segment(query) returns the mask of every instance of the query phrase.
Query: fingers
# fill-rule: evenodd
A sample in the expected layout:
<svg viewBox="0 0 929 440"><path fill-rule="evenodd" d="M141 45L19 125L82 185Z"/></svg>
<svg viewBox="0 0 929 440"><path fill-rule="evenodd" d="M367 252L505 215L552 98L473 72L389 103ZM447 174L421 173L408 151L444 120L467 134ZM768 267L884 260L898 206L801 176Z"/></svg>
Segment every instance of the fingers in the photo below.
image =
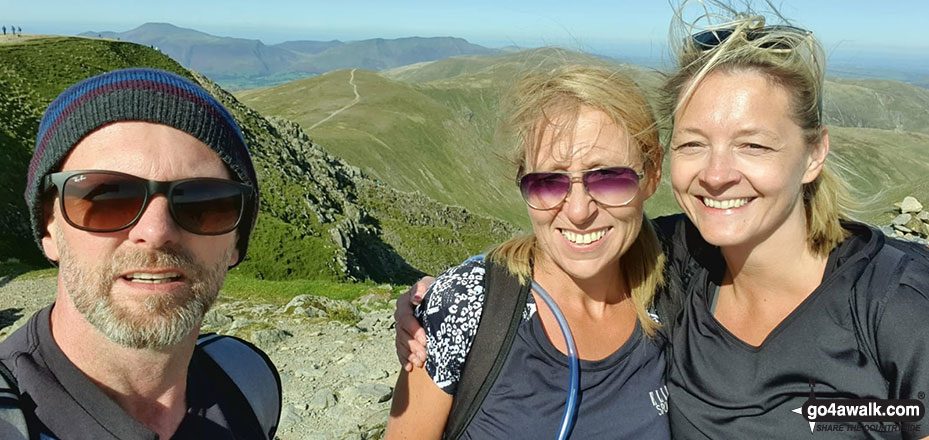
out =
<svg viewBox="0 0 929 440"><path fill-rule="evenodd" d="M426 346L427 342L426 333L414 315L415 306L421 303L424 296L435 278L427 276L420 279L397 299L394 315L395 323L395 342L398 359L405 370L409 372L415 367L422 367L426 359Z"/></svg>
<svg viewBox="0 0 929 440"><path fill-rule="evenodd" d="M431 285L435 280L435 278L430 276L424 276L412 286L409 291L412 293L410 301L414 306L420 304L425 294L428 290Z"/></svg>

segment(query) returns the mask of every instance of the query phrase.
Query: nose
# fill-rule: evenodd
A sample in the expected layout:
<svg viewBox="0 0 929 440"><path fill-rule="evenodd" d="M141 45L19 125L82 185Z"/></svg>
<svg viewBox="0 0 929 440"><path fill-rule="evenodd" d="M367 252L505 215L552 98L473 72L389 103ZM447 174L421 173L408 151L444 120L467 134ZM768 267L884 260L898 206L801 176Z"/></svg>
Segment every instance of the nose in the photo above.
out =
<svg viewBox="0 0 929 440"><path fill-rule="evenodd" d="M180 226L175 222L170 212L167 198L160 194L153 197L143 212L137 223L130 228L129 238L133 243L154 249L162 248L170 244L176 243L180 240L181 232Z"/></svg>
<svg viewBox="0 0 929 440"><path fill-rule="evenodd" d="M721 189L737 182L740 178L741 174L735 166L731 151L713 148L710 152L707 162L700 175L701 180L705 187L712 189Z"/></svg>
<svg viewBox="0 0 929 440"><path fill-rule="evenodd" d="M578 225L585 225L597 211L597 204L587 192L581 177L572 177L571 182L571 187L562 208L572 223Z"/></svg>

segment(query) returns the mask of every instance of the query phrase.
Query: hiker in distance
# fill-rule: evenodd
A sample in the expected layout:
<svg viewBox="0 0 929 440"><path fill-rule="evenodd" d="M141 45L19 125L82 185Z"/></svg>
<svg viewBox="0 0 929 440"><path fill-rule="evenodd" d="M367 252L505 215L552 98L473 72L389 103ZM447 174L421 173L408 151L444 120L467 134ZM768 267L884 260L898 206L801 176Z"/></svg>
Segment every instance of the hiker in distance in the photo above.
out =
<svg viewBox="0 0 929 440"><path fill-rule="evenodd" d="M0 368L18 400L18 406L0 408L1 438L86 439L273 439L280 412L280 378L267 356L250 344L230 337L199 336L200 323L216 298L228 270L243 260L256 219L259 195L255 171L241 131L227 110L198 84L172 73L153 69L137 68L113 71L89 78L65 90L47 109L41 121L28 175L26 194L34 237L47 258L59 266L56 300L0 344Z"/></svg>

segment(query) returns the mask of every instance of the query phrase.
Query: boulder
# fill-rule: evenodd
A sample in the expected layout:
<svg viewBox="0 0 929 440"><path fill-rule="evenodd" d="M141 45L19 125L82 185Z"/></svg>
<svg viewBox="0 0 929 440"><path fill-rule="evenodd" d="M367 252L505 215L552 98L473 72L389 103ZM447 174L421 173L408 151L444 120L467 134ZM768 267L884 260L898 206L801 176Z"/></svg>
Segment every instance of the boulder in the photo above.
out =
<svg viewBox="0 0 929 440"><path fill-rule="evenodd" d="M292 334L286 331L275 328L270 329L263 329L257 330L252 333L252 342L253 342L260 347L268 347L272 345L283 341L293 336Z"/></svg>
<svg viewBox="0 0 929 440"><path fill-rule="evenodd" d="M904 225L911 230L917 233L922 234L924 233L924 223L920 220L916 218L912 218L911 220Z"/></svg>
<svg viewBox="0 0 929 440"><path fill-rule="evenodd" d="M333 406L338 402L335 394L330 388L324 388L315 392L309 403L307 405L307 409L314 410L322 410Z"/></svg>
<svg viewBox="0 0 929 440"><path fill-rule="evenodd" d="M922 204L914 197L910 196L906 196L903 200L900 207L902 213L919 213L923 208Z"/></svg>
<svg viewBox="0 0 929 440"><path fill-rule="evenodd" d="M912 219L912 215L908 213L904 213L897 216L892 222L893 225L898 226L902 226L907 224Z"/></svg>

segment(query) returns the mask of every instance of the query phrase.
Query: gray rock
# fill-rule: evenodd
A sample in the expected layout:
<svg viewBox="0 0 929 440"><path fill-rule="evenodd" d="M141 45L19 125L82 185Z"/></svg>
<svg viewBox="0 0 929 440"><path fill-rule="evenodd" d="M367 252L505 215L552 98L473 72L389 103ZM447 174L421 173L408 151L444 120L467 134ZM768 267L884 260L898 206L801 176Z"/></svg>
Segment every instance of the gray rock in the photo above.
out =
<svg viewBox="0 0 929 440"><path fill-rule="evenodd" d="M368 332L380 330L389 330L393 327L394 320L385 316L381 316L380 314L373 313L367 315L358 322L357 327L362 330Z"/></svg>
<svg viewBox="0 0 929 440"><path fill-rule="evenodd" d="M905 224L906 227L917 233L923 233L923 227L924 223L916 218L912 218L910 221Z"/></svg>
<svg viewBox="0 0 929 440"><path fill-rule="evenodd" d="M286 331L275 328L271 329L263 329L257 330L252 333L252 342L261 347L267 347L283 341L294 335Z"/></svg>
<svg viewBox="0 0 929 440"><path fill-rule="evenodd" d="M230 316L223 313L216 309L211 310L204 316L203 325L213 328L219 328L224 327L233 323L234 319Z"/></svg>
<svg viewBox="0 0 929 440"><path fill-rule="evenodd" d="M371 380L376 380L383 379L389 377L389 372L385 370L370 370L369 374L368 374L367 378Z"/></svg>
<svg viewBox="0 0 929 440"><path fill-rule="evenodd" d="M891 236L891 237L895 235L895 232L893 228L889 226L881 226L879 230L887 236Z"/></svg>
<svg viewBox="0 0 929 440"><path fill-rule="evenodd" d="M246 319L236 318L238 319L235 319L230 327L230 331L234 330L254 324L254 322L250 320Z"/></svg>
<svg viewBox="0 0 929 440"><path fill-rule="evenodd" d="M929 211L925 210L923 211L921 211L917 216L917 218L923 221L929 221Z"/></svg>
<svg viewBox="0 0 929 440"><path fill-rule="evenodd" d="M301 422L302 418L300 414L302 412L292 404L285 404L282 409L281 420L281 426L288 425L292 426Z"/></svg>
<svg viewBox="0 0 929 440"><path fill-rule="evenodd" d="M311 410L319 410L328 408L337 404L338 401L333 391L328 388L324 388L315 392L309 403L307 404L307 408Z"/></svg>
<svg viewBox="0 0 929 440"><path fill-rule="evenodd" d="M326 317L347 320L355 320L360 319L359 314L359 310L349 302L344 300L338 300L305 294L296 296L282 308L280 312L285 315L296 314L297 308L303 308L307 316L314 317Z"/></svg>
<svg viewBox="0 0 929 440"><path fill-rule="evenodd" d="M903 233L910 233L913 231L911 230L905 226L901 225L896 225L895 223L894 228L898 231L899 231Z"/></svg>
<svg viewBox="0 0 929 440"><path fill-rule="evenodd" d="M316 368L303 369L297 370L293 373L297 377L301 377L319 378L325 376L325 370L321 368L314 366Z"/></svg>
<svg viewBox="0 0 929 440"><path fill-rule="evenodd" d="M920 212L923 208L922 204L915 198L911 196L906 196L903 200L900 207L902 213L916 213Z"/></svg>
<svg viewBox="0 0 929 440"><path fill-rule="evenodd" d="M393 390L390 386L383 384L374 382L372 383L366 383L358 385L354 390L355 400L358 401L372 403L372 402L377 403L385 402L392 397Z"/></svg>
<svg viewBox="0 0 929 440"><path fill-rule="evenodd" d="M352 377L361 377L369 375L368 367L364 364L360 362L350 362L344 366L341 370L344 375Z"/></svg>
<svg viewBox="0 0 929 440"><path fill-rule="evenodd" d="M912 220L912 215L907 213L905 213L897 216L892 222L893 225L905 225Z"/></svg>

